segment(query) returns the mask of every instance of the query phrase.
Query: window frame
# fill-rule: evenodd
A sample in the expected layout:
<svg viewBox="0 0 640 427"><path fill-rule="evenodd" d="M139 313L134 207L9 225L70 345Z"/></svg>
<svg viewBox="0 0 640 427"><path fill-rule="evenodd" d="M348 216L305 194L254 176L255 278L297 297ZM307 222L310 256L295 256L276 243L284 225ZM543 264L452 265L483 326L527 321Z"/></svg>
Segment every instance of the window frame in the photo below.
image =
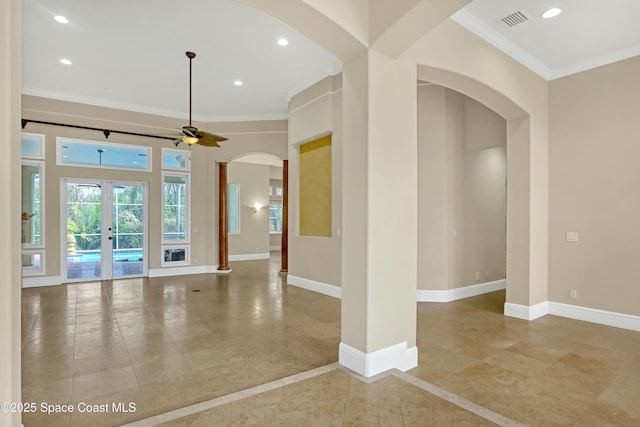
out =
<svg viewBox="0 0 640 427"><path fill-rule="evenodd" d="M36 270L28 271L30 270L25 270L25 266L21 266L21 272L22 276L41 276L46 274L46 251L43 247L42 249L32 250L31 249L27 250L23 250L21 253L22 256L35 255L40 255L40 269Z"/></svg>
<svg viewBox="0 0 640 427"><path fill-rule="evenodd" d="M39 217L40 225L40 243L20 243L23 249L45 249L45 192L45 161L41 160L32 160L28 158L21 159L21 168L26 165L39 166L40 170L40 219ZM21 206L22 204L22 198L21 200ZM33 192L32 197L33 199ZM21 210L22 212L22 205Z"/></svg>
<svg viewBox="0 0 640 427"><path fill-rule="evenodd" d="M182 173L169 171L162 171L161 178L161 217L161 245L182 245L191 243L190 239L191 217L191 187L190 180L191 174L186 172ZM185 211L186 209L185 218L185 239L166 239L165 236L164 222L165 202L165 194L164 192L165 180L167 176L176 177L185 177ZM164 251L162 253L164 257Z"/></svg>
<svg viewBox="0 0 640 427"><path fill-rule="evenodd" d="M190 245L162 245L161 249L161 267L187 266L191 265L190 254ZM169 261L165 260L165 251L170 250L180 250L180 249L184 250L185 256L185 260L175 261Z"/></svg>
<svg viewBox="0 0 640 427"><path fill-rule="evenodd" d="M227 182L227 216L228 214L227 223L227 235L241 235L241 220L242 216L241 205L241 187L240 183L231 183ZM230 220L231 216L229 210L230 204L228 195L229 195L229 185L233 185L237 186L237 210L236 208L237 215L237 225L238 223L237 231L232 232L229 228Z"/></svg>
<svg viewBox="0 0 640 427"><path fill-rule="evenodd" d="M191 152L188 150L183 150L163 147L161 153L162 169L168 170L183 171L191 171ZM181 167L167 166L165 163L165 155L171 153L178 155L186 155L185 167Z"/></svg>
<svg viewBox="0 0 640 427"><path fill-rule="evenodd" d="M153 159L152 157L153 151L152 147L146 146L141 146L123 143L117 143L97 141L63 137L56 137L56 165L62 167L69 167L92 168L111 170L123 170L133 172L147 173L152 172ZM146 168L134 168L100 165L76 163L65 163L63 160L63 155L62 148L65 142L77 144L92 145L143 150L146 152L147 163Z"/></svg>
<svg viewBox="0 0 640 427"><path fill-rule="evenodd" d="M270 214L272 205L280 206L280 216L281 214L280 220L280 224L281 228L280 231L273 231L269 230L269 234L281 234L282 232L282 215L283 205L282 201L270 200L267 209L268 207L269 213L269 224L271 224L271 218Z"/></svg>
<svg viewBox="0 0 640 427"><path fill-rule="evenodd" d="M44 160L46 158L45 151L45 134L40 134L25 132L21 132L21 158L26 159ZM24 136L32 137L36 139L40 140L40 156L34 156L24 155L22 152L22 140Z"/></svg>

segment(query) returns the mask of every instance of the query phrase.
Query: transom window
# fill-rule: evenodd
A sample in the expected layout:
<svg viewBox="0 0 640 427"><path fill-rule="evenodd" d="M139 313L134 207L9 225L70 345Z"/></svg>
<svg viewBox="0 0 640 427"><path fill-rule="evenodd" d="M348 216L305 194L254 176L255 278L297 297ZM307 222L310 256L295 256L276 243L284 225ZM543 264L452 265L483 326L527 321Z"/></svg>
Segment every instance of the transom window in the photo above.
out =
<svg viewBox="0 0 640 427"><path fill-rule="evenodd" d="M61 166L70 166L115 169L121 169L147 171L151 171L151 159L152 151L150 147L128 145L113 143L78 140L58 137L56 141L57 157L57 164Z"/></svg>

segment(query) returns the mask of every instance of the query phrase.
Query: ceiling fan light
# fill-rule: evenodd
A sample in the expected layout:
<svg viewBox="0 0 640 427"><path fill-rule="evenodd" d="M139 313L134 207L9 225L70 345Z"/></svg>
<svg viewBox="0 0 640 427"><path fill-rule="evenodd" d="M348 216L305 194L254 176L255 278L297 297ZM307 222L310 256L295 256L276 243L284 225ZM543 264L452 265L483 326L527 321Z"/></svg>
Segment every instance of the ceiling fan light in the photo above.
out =
<svg viewBox="0 0 640 427"><path fill-rule="evenodd" d="M192 145L198 142L199 138L185 135L186 136L182 136L182 140L185 144L190 145Z"/></svg>

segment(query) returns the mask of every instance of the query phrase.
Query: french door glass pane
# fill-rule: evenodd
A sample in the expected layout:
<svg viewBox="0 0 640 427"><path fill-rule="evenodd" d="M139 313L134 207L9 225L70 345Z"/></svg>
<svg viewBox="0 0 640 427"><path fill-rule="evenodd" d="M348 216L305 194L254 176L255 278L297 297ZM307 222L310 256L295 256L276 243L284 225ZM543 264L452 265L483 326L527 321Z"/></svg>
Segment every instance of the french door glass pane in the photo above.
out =
<svg viewBox="0 0 640 427"><path fill-rule="evenodd" d="M144 187L140 185L113 185L112 209L113 265L113 277L143 274L143 246L144 216Z"/></svg>
<svg viewBox="0 0 640 427"><path fill-rule="evenodd" d="M101 265L102 255L101 251L102 237L101 233L102 223L102 199L101 188L98 184L67 183L67 279L96 278L101 278Z"/></svg>

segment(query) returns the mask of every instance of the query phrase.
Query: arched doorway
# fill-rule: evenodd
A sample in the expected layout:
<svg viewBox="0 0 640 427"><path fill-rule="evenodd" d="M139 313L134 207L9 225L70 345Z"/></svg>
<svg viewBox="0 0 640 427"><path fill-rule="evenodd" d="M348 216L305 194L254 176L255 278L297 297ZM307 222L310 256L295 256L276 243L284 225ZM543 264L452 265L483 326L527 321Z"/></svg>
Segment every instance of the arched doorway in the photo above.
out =
<svg viewBox="0 0 640 427"><path fill-rule="evenodd" d="M220 265L228 268L227 262L270 258L272 251L277 251L280 258L280 271L286 274L288 267L288 167L288 161L269 153L252 152L236 155L227 163L219 163L220 177L219 201L221 222L225 222L219 230Z"/></svg>

